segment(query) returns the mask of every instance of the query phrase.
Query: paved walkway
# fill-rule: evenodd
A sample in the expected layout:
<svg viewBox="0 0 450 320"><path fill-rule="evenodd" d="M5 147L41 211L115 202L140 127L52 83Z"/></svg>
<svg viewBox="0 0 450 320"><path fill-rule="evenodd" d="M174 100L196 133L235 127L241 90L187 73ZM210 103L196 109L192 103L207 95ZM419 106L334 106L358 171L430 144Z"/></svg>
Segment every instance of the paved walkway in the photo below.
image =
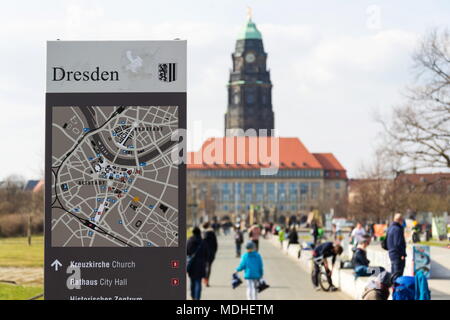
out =
<svg viewBox="0 0 450 320"><path fill-rule="evenodd" d="M292 259L266 240L260 239L260 252L263 256L265 273L264 278L271 287L267 289L260 294L259 299L264 300L274 299L275 300L332 300L351 299L342 292L327 293L329 292L317 292L313 290L310 275L302 270ZM203 286L202 299L211 300L211 299L224 300L246 300L245 283L233 290L231 286L231 277L240 260L235 256L233 235L223 236L218 236L219 244L219 249L214 262L210 282L211 286L207 288ZM239 275L243 278L242 271ZM188 299L191 297L188 291Z"/></svg>
<svg viewBox="0 0 450 320"><path fill-rule="evenodd" d="M41 285L42 287L43 281L43 268L37 267L30 268L20 267L0 267L0 282L13 282L20 285Z"/></svg>

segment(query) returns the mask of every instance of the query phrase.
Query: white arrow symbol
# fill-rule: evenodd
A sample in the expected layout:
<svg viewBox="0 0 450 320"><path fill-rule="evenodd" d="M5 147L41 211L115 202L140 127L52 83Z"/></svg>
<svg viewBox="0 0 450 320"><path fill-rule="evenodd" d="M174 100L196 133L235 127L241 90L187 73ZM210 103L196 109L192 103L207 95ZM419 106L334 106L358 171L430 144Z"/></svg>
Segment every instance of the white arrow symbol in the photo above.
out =
<svg viewBox="0 0 450 320"><path fill-rule="evenodd" d="M55 260L51 265L51 267L54 267L55 271L58 271L59 267L63 266L62 265L59 260L55 259Z"/></svg>

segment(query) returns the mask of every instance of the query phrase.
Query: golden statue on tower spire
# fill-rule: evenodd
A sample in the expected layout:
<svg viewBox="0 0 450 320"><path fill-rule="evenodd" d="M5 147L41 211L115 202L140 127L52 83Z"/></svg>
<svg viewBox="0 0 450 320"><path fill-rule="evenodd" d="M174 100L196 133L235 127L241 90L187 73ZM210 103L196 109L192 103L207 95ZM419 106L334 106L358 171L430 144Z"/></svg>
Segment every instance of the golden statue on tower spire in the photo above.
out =
<svg viewBox="0 0 450 320"><path fill-rule="evenodd" d="M248 20L252 21L251 20L252 18L252 8L249 6L247 6L247 14Z"/></svg>

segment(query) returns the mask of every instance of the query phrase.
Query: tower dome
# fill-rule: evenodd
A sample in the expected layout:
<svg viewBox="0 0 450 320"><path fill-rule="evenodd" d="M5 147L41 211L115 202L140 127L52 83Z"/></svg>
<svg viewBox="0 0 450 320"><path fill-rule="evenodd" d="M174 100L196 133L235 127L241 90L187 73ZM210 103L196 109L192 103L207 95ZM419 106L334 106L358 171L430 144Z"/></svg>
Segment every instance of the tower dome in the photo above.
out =
<svg viewBox="0 0 450 320"><path fill-rule="evenodd" d="M262 37L260 31L257 29L256 24L252 21L251 17L249 17L246 23L239 33L238 36L237 40L256 39L260 39L261 41Z"/></svg>

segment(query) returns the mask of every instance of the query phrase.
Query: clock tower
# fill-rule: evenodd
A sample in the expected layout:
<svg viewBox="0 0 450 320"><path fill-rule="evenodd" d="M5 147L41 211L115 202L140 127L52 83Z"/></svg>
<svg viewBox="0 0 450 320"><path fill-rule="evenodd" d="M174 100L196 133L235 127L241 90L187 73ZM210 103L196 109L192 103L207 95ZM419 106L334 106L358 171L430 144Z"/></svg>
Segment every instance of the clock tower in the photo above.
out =
<svg viewBox="0 0 450 320"><path fill-rule="evenodd" d="M266 66L267 54L264 50L262 38L261 34L252 20L250 15L245 25L239 34L236 44L235 50L232 54L232 58L233 66L230 72L229 81L227 85L228 93L228 102L227 111L225 115L225 135L231 136L238 135L249 129L255 129L257 135L273 135L271 130L274 129L274 114L272 110L271 92L272 86L270 78L270 74ZM258 131L262 129L267 129L266 133Z"/></svg>

